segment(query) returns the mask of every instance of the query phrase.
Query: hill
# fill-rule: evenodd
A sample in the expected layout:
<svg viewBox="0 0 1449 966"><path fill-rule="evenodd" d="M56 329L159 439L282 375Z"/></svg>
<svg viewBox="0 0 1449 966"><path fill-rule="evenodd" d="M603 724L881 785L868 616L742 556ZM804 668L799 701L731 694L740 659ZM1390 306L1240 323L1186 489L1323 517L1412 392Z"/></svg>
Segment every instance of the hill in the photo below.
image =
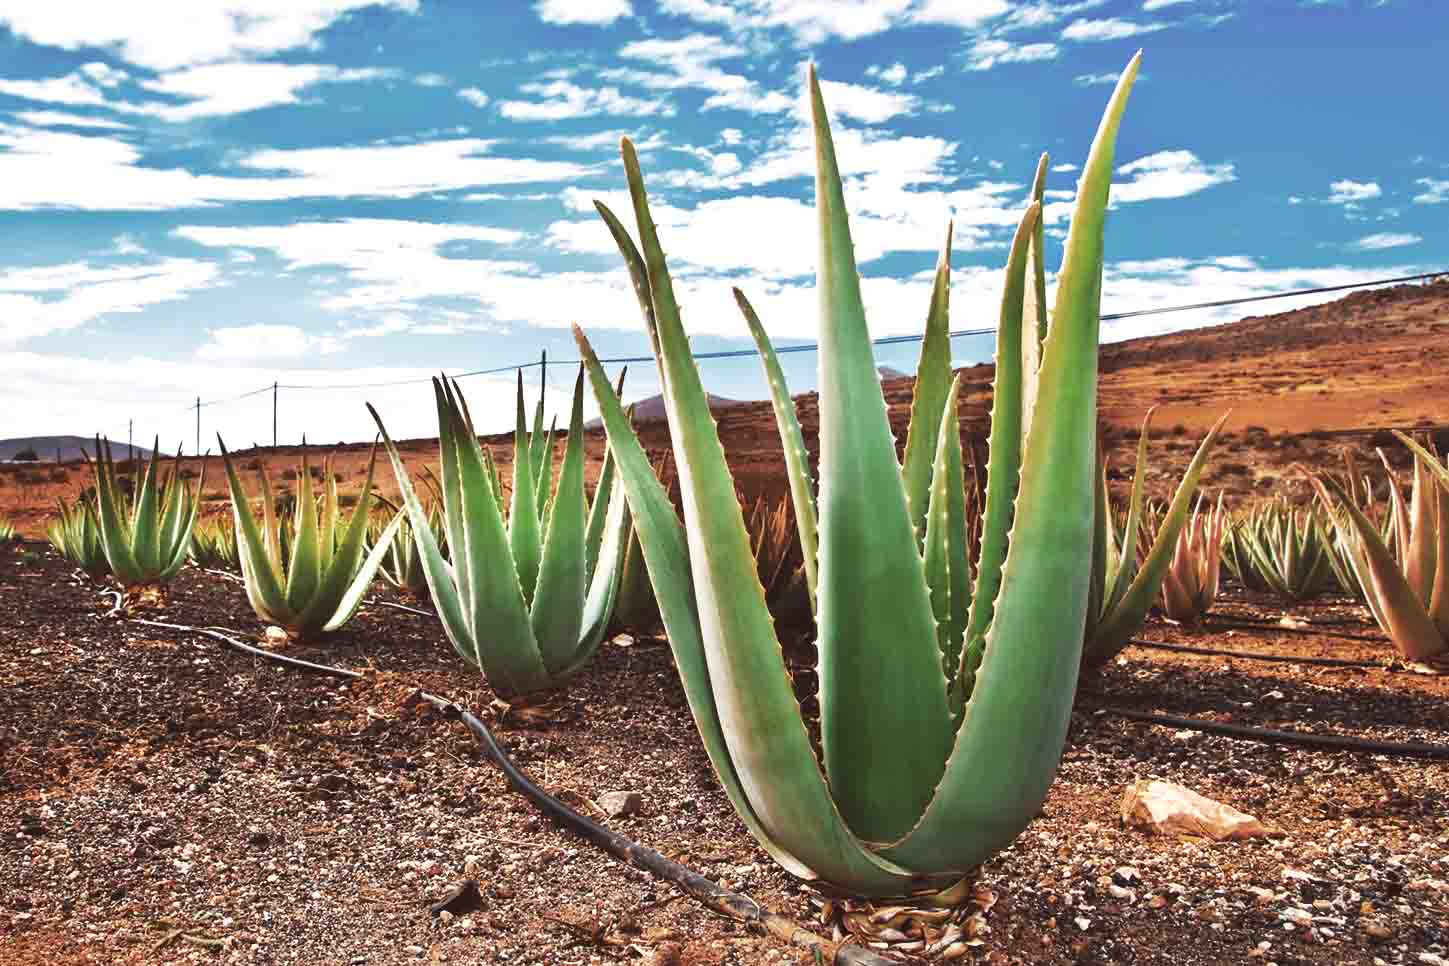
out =
<svg viewBox="0 0 1449 966"><path fill-rule="evenodd" d="M93 438L71 435L49 436L24 437L0 440L0 461L12 461L26 452L33 452L40 462L56 462L58 453L60 462L69 462L81 459L83 455L95 457L95 442ZM118 444L112 441L112 453L116 459L128 458L132 454L124 442ZM133 448L136 456L144 458L151 455L150 449L137 445Z"/></svg>

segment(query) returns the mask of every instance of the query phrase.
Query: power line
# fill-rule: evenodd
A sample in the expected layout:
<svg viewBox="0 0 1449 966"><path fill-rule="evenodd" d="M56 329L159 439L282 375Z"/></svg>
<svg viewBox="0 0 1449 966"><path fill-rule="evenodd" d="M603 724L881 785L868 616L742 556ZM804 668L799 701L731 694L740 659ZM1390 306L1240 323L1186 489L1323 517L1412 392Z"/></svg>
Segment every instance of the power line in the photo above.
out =
<svg viewBox="0 0 1449 966"><path fill-rule="evenodd" d="M1284 292L1103 314L1099 318L1104 322L1343 291L1368 288L1383 285L1426 280L1447 275L1449 271L1437 271L1333 286L1323 286ZM384 388L428 382L430 377L343 384L272 384L234 396L187 405L186 411L234 402L264 393L284 389L298 391L316 391ZM543 365L541 359L453 374L449 378L459 379L529 369ZM755 347L694 353L695 361L709 361L759 356ZM920 342L924 337L923 332L881 337L871 341L874 346L885 346ZM652 364L657 360L651 355L601 357L600 364ZM776 354L818 351L819 342L805 342L775 347ZM950 330L951 339L994 334L996 326ZM555 360L554 364L573 366L580 364L580 359Z"/></svg>

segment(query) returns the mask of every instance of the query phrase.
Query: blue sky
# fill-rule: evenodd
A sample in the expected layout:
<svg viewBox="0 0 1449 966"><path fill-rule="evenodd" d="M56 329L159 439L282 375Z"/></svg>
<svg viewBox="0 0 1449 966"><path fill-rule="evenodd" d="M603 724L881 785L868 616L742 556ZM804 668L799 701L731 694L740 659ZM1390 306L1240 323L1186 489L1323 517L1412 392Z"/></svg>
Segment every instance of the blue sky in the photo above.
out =
<svg viewBox="0 0 1449 966"><path fill-rule="evenodd" d="M991 325L1003 252L1039 152L1050 152L1048 266L1056 265L1080 163L1117 70L1141 47L1145 65L1120 140L1105 270L1104 311L1130 310L1449 268L1449 131L1435 115L1449 15L1442 0L565 0L490 4L433 0L205 0L137 5L59 0L10 0L0 17L0 436L97 431L193 440L192 400L230 397L265 384L348 386L509 364L549 353L574 358L568 323L580 322L604 354L646 351L633 294L591 200L620 198L619 135L636 140L697 349L747 345L729 288L744 287L777 340L814 338L811 162L799 97L804 64L818 62L835 127L872 327L878 336L919 330L935 255L949 218L956 220L952 327ZM433 435L431 400L425 386L283 391L283 439L366 439L369 398L401 435ZM203 430L242 444L270 438L270 396L203 408ZM476 377L465 384L480 422L495 430L511 422L510 381ZM712 363L705 380L721 396L762 397L757 362ZM1241 312L1201 312L1109 324L1108 340L1238 317ZM790 358L792 389L814 387L814 358ZM958 364L990 358L988 338L957 341ZM881 363L911 369L913 346L881 352ZM635 367L630 395L654 391L653 372ZM573 374L554 370L554 390L566 390Z"/></svg>

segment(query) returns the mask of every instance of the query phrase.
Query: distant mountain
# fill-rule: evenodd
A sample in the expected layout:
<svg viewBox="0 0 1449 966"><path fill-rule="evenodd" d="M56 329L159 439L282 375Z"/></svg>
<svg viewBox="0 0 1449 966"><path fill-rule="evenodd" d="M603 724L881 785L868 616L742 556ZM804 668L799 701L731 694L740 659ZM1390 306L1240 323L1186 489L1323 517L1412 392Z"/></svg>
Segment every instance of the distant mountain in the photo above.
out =
<svg viewBox="0 0 1449 966"><path fill-rule="evenodd" d="M61 461L72 461L81 459L83 455L95 457L95 442L93 438L69 435L26 437L0 440L0 461L14 461L16 456L28 452L33 452L39 461L56 462L58 450ZM129 458L131 452L124 442L111 441L111 454L117 459ZM137 444L134 450L136 457L149 457L151 450Z"/></svg>
<svg viewBox="0 0 1449 966"><path fill-rule="evenodd" d="M910 374L888 366L879 366L877 369L879 377L883 380L891 380L895 379L908 378Z"/></svg>
<svg viewBox="0 0 1449 966"><path fill-rule="evenodd" d="M656 395L634 402L634 420L637 425L663 420L667 417L662 395ZM748 404L743 401L707 394L707 399L712 412L717 412ZM585 424L585 429L595 429L603 426L600 419L592 419Z"/></svg>

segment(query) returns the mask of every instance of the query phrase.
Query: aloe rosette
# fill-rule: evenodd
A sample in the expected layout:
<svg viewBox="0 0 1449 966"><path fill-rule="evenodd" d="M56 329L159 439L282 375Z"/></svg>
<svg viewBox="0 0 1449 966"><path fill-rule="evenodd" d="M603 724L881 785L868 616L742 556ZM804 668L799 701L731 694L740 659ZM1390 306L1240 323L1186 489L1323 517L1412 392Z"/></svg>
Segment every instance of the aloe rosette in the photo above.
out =
<svg viewBox="0 0 1449 966"><path fill-rule="evenodd" d="M1394 431L1414 457L1414 473L1409 506L1405 505L1392 471L1389 475L1391 500L1390 525L1397 556L1380 529L1342 484L1328 476L1311 477L1321 500L1331 516L1376 622L1391 640L1400 657L1410 661L1443 661L1449 657L1449 469L1439 458L1404 433Z"/></svg>
<svg viewBox="0 0 1449 966"><path fill-rule="evenodd" d="M366 541L373 492L374 446L362 492L349 517L341 509L336 478L327 465L320 500L313 492L311 471L304 454L290 528L275 510L277 500L264 465L260 467L262 519L259 523L229 453L218 436L229 485L242 574L248 600L259 618L286 631L290 637L306 640L337 630L350 620L360 606L403 517L398 513L378 538L378 544L368 553Z"/></svg>
<svg viewBox="0 0 1449 966"><path fill-rule="evenodd" d="M47 527L47 539L62 556L94 579L102 578L110 572L100 534L100 528L94 507L83 498L72 504L58 503L57 516Z"/></svg>
<svg viewBox="0 0 1449 966"><path fill-rule="evenodd" d="M566 448L555 486L539 485L542 480L552 481L552 432L540 434L542 415L535 415L535 433L526 432L521 377L519 382L511 500L505 521L503 489L492 459L480 445L460 389L448 379L432 380L439 422L443 517L451 562L444 559L401 457L376 411L369 406L383 436L423 564L432 600L452 646L468 663L481 669L496 690L515 693L534 692L557 686L591 660L605 632L614 607L628 539L628 510L621 490L602 481L590 507L584 485L582 369L574 391Z"/></svg>
<svg viewBox="0 0 1449 966"><path fill-rule="evenodd" d="M1053 779L1069 721L1087 607L1093 526L1093 447L1103 232L1116 132L1139 63L1133 58L1112 96L1084 169L1040 367L1025 367L1022 340L1028 254L1042 207L1028 206L1012 245L1001 309L982 555L966 616L953 622L952 561L964 554L965 526L951 523L961 458L959 433L938 430L955 422L959 382L950 382L932 419L938 432L918 444L933 457L924 511L911 497L895 450L867 329L839 174L818 81L810 74L820 245L820 456L814 586L818 628L822 760L818 760L791 685L751 552L743 516L685 333L632 143L622 147L642 255L630 264L659 361L686 521L681 524L584 335L576 331L691 709L719 779L747 827L784 869L856 894L887 896L945 889L1013 840L1035 815ZM965 645L978 630L985 645L969 691L962 660L948 678L958 625ZM801 487L805 474L791 473L793 501L803 531L809 526ZM1035 399L1031 430L1023 440L1024 399ZM617 218L599 206L616 238L627 235Z"/></svg>
<svg viewBox="0 0 1449 966"><path fill-rule="evenodd" d="M1206 496L1200 495L1191 517L1186 526L1178 535L1169 565L1163 579L1161 598L1164 612L1168 618L1183 624L1197 624L1215 601L1219 586L1221 555L1225 518L1223 499L1220 493L1216 504L1205 510Z"/></svg>
<svg viewBox="0 0 1449 966"><path fill-rule="evenodd" d="M110 572L126 592L143 588L160 588L170 581L186 562L199 507L196 492L181 475L179 452L171 472L160 478L157 440L143 476L132 497L119 484L108 440L97 437L93 467L95 478L94 510L100 541Z"/></svg>

